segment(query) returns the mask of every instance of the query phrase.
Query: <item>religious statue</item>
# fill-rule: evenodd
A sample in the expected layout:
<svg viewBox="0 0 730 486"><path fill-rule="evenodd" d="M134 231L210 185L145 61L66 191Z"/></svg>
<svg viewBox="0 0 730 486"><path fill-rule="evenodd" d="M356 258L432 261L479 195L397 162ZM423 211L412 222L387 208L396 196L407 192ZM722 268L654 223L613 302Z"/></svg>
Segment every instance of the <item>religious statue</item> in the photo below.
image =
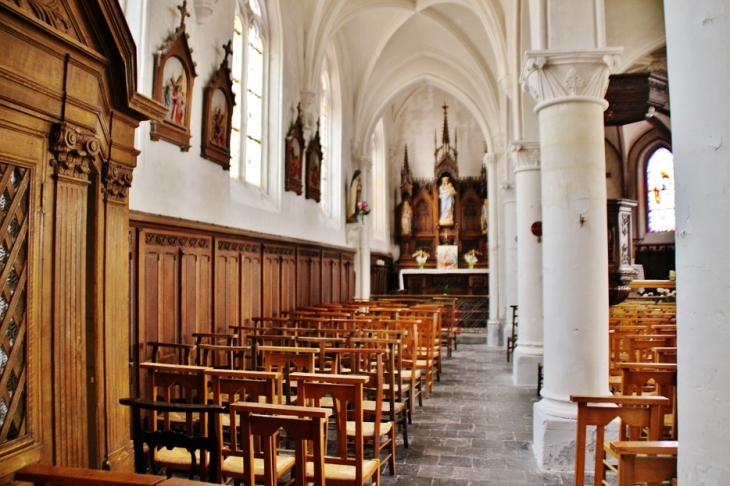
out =
<svg viewBox="0 0 730 486"><path fill-rule="evenodd" d="M439 216L439 226L454 226L454 207L456 191L450 181L448 176L443 176L439 188L440 211Z"/></svg>
<svg viewBox="0 0 730 486"><path fill-rule="evenodd" d="M488 207L489 203L487 198L485 198L482 205L481 214L481 234L487 234L488 224Z"/></svg>
<svg viewBox="0 0 730 486"><path fill-rule="evenodd" d="M404 199L401 214L401 234L405 236L411 234L412 230L412 215L413 217L412 209L408 201Z"/></svg>
<svg viewBox="0 0 730 486"><path fill-rule="evenodd" d="M356 222L358 219L357 204L361 199L362 187L361 174L361 170L356 170L351 181L348 197L347 206L347 222Z"/></svg>

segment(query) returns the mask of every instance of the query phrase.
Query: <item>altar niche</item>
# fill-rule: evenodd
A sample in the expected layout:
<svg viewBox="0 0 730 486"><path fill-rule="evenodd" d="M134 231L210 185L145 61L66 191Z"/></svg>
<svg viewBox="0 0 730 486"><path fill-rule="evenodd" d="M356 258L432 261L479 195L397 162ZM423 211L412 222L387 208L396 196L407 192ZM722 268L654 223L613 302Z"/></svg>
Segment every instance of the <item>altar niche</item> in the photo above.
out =
<svg viewBox="0 0 730 486"><path fill-rule="evenodd" d="M424 268L437 268L437 251L439 246L456 246L458 250L458 268L469 268L463 256L472 251L479 258L473 268L488 268L487 240L488 234L483 208L487 206L486 172L483 167L480 176L459 178L457 140L455 133L455 144L451 147L448 129L447 107L444 103L444 122L441 146L435 149L434 179L414 179L409 165L407 144L404 153L404 162L401 172L401 202L395 207L396 240L400 247L400 257L395 266L399 269L420 267L414 255L419 249L429 255Z"/></svg>

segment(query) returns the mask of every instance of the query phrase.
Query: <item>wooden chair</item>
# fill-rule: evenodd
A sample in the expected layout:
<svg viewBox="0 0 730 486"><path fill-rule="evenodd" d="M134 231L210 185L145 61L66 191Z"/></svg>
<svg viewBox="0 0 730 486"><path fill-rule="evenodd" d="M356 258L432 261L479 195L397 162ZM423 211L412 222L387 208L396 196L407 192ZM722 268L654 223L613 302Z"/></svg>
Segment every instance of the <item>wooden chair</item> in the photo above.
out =
<svg viewBox="0 0 730 486"><path fill-rule="evenodd" d="M211 367L217 369L242 370L251 369L253 360L250 346L229 345L199 344L196 349L196 357L197 365Z"/></svg>
<svg viewBox="0 0 730 486"><path fill-rule="evenodd" d="M624 363L620 366L622 374L622 395L653 395L666 397L670 402L664 411L663 423L664 429L661 439L677 439L677 365L670 363Z"/></svg>
<svg viewBox="0 0 730 486"><path fill-rule="evenodd" d="M144 373L148 388L146 396L147 400L169 403L195 405L205 405L208 400L208 380L205 373L209 368L197 366L176 365L160 363L140 363L140 370ZM185 431L188 435L192 435L198 430L207 430L206 416L199 416L194 413L182 413L173 409L160 414L159 424L155 425L164 430L169 430L173 428ZM190 466L190 459L185 450L177 449L162 449L155 452L155 460L158 466L166 469L169 478L175 470L188 470Z"/></svg>
<svg viewBox="0 0 730 486"><path fill-rule="evenodd" d="M361 404L363 417L362 432L362 437L366 445L370 445L372 457L378 459L382 463L388 461L390 474L395 476L396 466L395 420L383 420L385 377L383 361L389 350L373 348L340 348L335 351L341 356L347 356L346 361L349 367L348 372L354 375L365 376L368 380L363 387L364 398ZM357 422L348 418L346 433L347 438L353 445L357 438ZM395 407L394 397L390 396L388 403Z"/></svg>
<svg viewBox="0 0 730 486"><path fill-rule="evenodd" d="M325 486L325 464L327 421L331 414L331 410L322 408L253 403L237 403L230 406L230 424L241 424L236 428L232 428L230 448L223 453L231 457L240 457L242 466L240 478L245 486L253 486L262 482L266 486L277 486L279 478L283 476L282 465L286 464L289 470L294 469L293 477L295 486ZM295 441L294 456L283 456L279 453L278 440L282 429L286 434L287 440ZM311 475L305 474L309 467ZM309 442L311 453L307 452Z"/></svg>
<svg viewBox="0 0 730 486"><path fill-rule="evenodd" d="M407 399L409 407L409 423L412 423L412 417L415 413L415 404L417 398L419 407L423 405L423 394L424 382L423 375L417 365L419 344L418 339L419 336L416 322L412 320L394 320L390 322L394 329L402 331L401 337L402 377L408 394Z"/></svg>
<svg viewBox="0 0 730 486"><path fill-rule="evenodd" d="M382 330L373 332L373 336L384 336L386 337L357 338L352 340L352 345L354 346L386 350L388 353L384 355L383 361L384 369L382 415L388 417L394 424L396 431L400 430L403 437L404 447L409 448L408 433L408 427L410 408L408 400L410 393L410 383L405 382L403 378L403 367L402 342L400 338L405 331L399 330ZM364 409L366 416L375 412L375 405L373 401L367 399L364 404Z"/></svg>
<svg viewBox="0 0 730 486"><path fill-rule="evenodd" d="M373 485L381 485L380 476L380 461L376 459L364 459L363 410L363 385L369 381L367 376L322 374L295 373L291 376L298 382L298 396L300 403L309 406L319 407L324 399L332 399L337 444L335 454L325 457L325 481L328 486L361 486L372 480ZM353 454L348 453L347 433L348 421L354 423ZM307 477L313 477L313 467L307 466Z"/></svg>
<svg viewBox="0 0 730 486"><path fill-rule="evenodd" d="M651 486L666 484L676 476L677 468L677 453L678 445L677 441L614 441L608 443L608 448L611 454L618 458L618 477L617 486L634 486L638 484L645 484Z"/></svg>
<svg viewBox="0 0 730 486"><path fill-rule="evenodd" d="M190 365L194 364L195 345L166 342L151 341L146 343L151 351L147 361L155 363L163 363L183 365Z"/></svg>
<svg viewBox="0 0 730 486"><path fill-rule="evenodd" d="M595 426L595 444L594 485L602 485L605 475L605 460L603 452L604 448L606 426L616 419L620 418L618 440L639 440L643 438L650 440L659 440L662 430L663 408L669 404L669 400L663 397L605 396L571 396L570 400L578 404L578 409L576 429L576 453L574 486L585 486L586 449L587 445L587 431L589 426Z"/></svg>
<svg viewBox="0 0 730 486"><path fill-rule="evenodd" d="M510 305L512 311L510 336L507 337L506 348L506 352L507 362L510 362L511 356L516 346L518 333L518 311L517 313L518 305Z"/></svg>
<svg viewBox="0 0 730 486"><path fill-rule="evenodd" d="M283 403L290 405L297 404L296 391L296 382L291 378L292 373L299 372L303 372L314 373L316 360L319 350L315 348L294 347L284 346L259 346L262 358L264 371L270 372L277 371L282 374L282 390L279 391L279 396L283 396Z"/></svg>
<svg viewBox="0 0 730 486"><path fill-rule="evenodd" d="M206 404L191 404L159 402L145 399L126 398L119 401L123 405L130 406L132 410L132 428L135 463L135 472L144 474L149 471L156 476L161 468L166 469L167 477L171 478L173 470L187 472L189 480L197 476L202 480L214 483L219 483L220 461L221 454L219 438L217 433L220 414L225 411L225 407ZM200 428L171 428L170 413L192 417L194 413L199 418ZM143 418L143 411L149 412L147 427Z"/></svg>
<svg viewBox="0 0 730 486"><path fill-rule="evenodd" d="M234 333L217 333L197 332L193 332L192 336L195 341L195 345L198 346L202 344L206 344L230 346L234 345L239 341L239 336Z"/></svg>

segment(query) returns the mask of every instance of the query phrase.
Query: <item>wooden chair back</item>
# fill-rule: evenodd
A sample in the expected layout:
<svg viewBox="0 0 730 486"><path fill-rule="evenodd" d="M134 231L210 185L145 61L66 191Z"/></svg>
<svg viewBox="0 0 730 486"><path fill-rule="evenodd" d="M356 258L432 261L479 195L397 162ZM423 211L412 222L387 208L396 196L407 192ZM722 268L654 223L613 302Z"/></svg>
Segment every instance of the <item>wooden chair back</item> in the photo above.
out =
<svg viewBox="0 0 730 486"><path fill-rule="evenodd" d="M262 480L265 486L276 486L280 476L277 471L278 440L281 430L285 431L287 440L295 442L294 456L295 460L294 485L301 486L311 484L318 486L325 486L324 461L326 450L326 433L327 421L331 414L331 410L322 408L253 403L238 403L230 405L230 424L241 424L232 426L230 446L223 453L229 456L239 456L243 458L243 485L253 486ZM264 462L262 478L255 476L255 460L259 456ZM307 463L311 464L312 475L307 477Z"/></svg>
<svg viewBox="0 0 730 486"><path fill-rule="evenodd" d="M334 429L336 433L336 444L335 454L325 457L325 474L328 484L344 484L360 486L372 478L373 484L380 484L380 461L376 459L364 459L363 423L363 408L362 404L364 396L363 387L369 380L368 376L303 373L293 373L292 378L298 382L298 395L299 403L308 406L320 407L324 401L331 398L333 405ZM347 420L354 422L354 437L352 453L348 453L347 440Z"/></svg>
<svg viewBox="0 0 730 486"><path fill-rule="evenodd" d="M218 369L241 370L250 369L252 365L251 346L228 345L200 344L197 345L196 354L197 365L210 367Z"/></svg>
<svg viewBox="0 0 730 486"><path fill-rule="evenodd" d="M147 345L150 350L150 354L146 357L146 361L157 363L162 363L184 365L190 365L194 364L195 345L178 343L153 341L148 341Z"/></svg>
<svg viewBox="0 0 730 486"><path fill-rule="evenodd" d="M219 483L221 450L218 433L219 415L225 411L225 407L216 405L200 404L167 403L143 399L125 398L120 400L121 404L132 408L132 428L135 463L135 472L143 474L149 472L156 475L163 466L167 470L167 478L171 477L173 469L187 471L189 479L199 478L204 481ZM180 415L200 417L200 428L173 429L169 427L170 421L164 418L159 420L160 416L167 416L173 413ZM162 451L178 454L181 458L187 458L186 465L177 460L172 464L162 459ZM147 427L143 418L143 411L149 412Z"/></svg>
<svg viewBox="0 0 730 486"><path fill-rule="evenodd" d="M319 350L315 348L294 347L284 346L260 346L259 350L261 353L264 371L270 372L279 371L282 375L282 388L279 392L279 396L283 397L283 403L290 405L296 404L296 383L291 377L292 373L300 372L315 373L315 368L316 360Z"/></svg>
<svg viewBox="0 0 730 486"><path fill-rule="evenodd" d="M576 435L575 486L585 486L585 477L587 436L588 426L595 426L595 485L601 485L604 478L604 456L602 452L605 439L605 427L616 419L620 419L619 430L619 440L639 440L643 438L650 440L658 440L661 436L663 408L669 404L669 400L663 397L601 396L570 396L571 401L578 404Z"/></svg>
<svg viewBox="0 0 730 486"><path fill-rule="evenodd" d="M161 483L161 478L151 475L117 471L96 470L84 468L42 464L29 464L15 472L13 476L13 482L31 483L35 486L153 486Z"/></svg>
<svg viewBox="0 0 730 486"><path fill-rule="evenodd" d="M661 396L666 398L670 401L664 411L663 423L664 429L663 434L658 438L671 440L677 438L677 402L676 398L677 388L677 365L669 363L625 363L621 365L622 379L622 394L642 396L649 395Z"/></svg>

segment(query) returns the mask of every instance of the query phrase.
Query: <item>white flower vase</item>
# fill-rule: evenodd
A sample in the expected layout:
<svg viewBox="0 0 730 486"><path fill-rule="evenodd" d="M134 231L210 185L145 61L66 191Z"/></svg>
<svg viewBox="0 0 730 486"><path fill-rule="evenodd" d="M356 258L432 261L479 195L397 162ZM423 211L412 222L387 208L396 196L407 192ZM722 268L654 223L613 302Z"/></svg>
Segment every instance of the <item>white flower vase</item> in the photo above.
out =
<svg viewBox="0 0 730 486"><path fill-rule="evenodd" d="M423 256L420 256L416 257L416 260L420 269L423 269L427 260L427 257Z"/></svg>

